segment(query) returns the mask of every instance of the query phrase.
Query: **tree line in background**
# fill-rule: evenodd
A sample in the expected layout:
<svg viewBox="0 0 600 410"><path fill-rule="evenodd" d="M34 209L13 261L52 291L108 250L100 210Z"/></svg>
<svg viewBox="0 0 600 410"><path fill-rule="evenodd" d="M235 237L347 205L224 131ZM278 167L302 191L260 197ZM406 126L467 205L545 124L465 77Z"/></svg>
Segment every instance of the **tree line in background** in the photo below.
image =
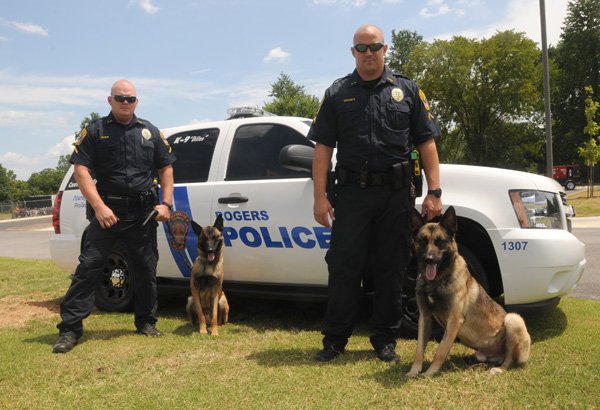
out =
<svg viewBox="0 0 600 410"><path fill-rule="evenodd" d="M424 41L421 35L413 31L393 30L386 62L394 70L415 80L426 93L442 135L438 143L442 162L490 166L545 173L545 138L541 49L523 34L511 30L499 32L487 39L478 40L457 36L449 40ZM590 168L588 175L593 177L593 167L600 159L598 104L600 100L600 0L570 0L558 45L549 48L549 62L553 128L553 158L555 164L584 164ZM27 195L55 193L68 167L68 156L62 156L56 168L32 174L28 181L17 181L15 173L0 166L0 201L20 199ZM290 115L313 118L318 110L319 98L306 93L304 86L298 85L284 72L271 87L272 101L264 104L263 109L278 115ZM82 126L99 116L96 112L82 121Z"/></svg>

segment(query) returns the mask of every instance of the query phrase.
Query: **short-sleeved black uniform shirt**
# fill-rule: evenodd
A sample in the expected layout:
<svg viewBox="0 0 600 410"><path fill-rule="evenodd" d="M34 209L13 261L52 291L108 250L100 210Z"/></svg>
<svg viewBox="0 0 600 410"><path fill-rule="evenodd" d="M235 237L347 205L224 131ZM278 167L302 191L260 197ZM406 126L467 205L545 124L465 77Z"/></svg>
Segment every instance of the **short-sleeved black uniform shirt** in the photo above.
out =
<svg viewBox="0 0 600 410"><path fill-rule="evenodd" d="M429 106L424 94L413 81L392 71L386 67L381 78L373 81L363 81L356 71L336 81L327 89L319 110L309 133L310 139L330 147L337 148L337 163L350 169L357 171L365 166L372 172L387 172L394 163L407 160L413 147L439 135L438 129L429 111Z"/></svg>
<svg viewBox="0 0 600 410"><path fill-rule="evenodd" d="M82 129L75 143L75 147L70 159L70 163L83 165L93 170L97 182L96 186L100 194L127 195L131 196L149 188L155 175L155 171L175 162L175 157L170 146L160 131L148 121L134 117L129 125L119 124L111 114L95 121Z"/></svg>

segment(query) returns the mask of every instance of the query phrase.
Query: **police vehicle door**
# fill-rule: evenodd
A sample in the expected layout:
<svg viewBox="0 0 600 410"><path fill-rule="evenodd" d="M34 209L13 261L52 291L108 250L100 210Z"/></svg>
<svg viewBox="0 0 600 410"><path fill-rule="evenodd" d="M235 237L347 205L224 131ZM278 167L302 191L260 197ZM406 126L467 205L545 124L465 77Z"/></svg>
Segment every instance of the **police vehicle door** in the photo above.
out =
<svg viewBox="0 0 600 410"><path fill-rule="evenodd" d="M213 213L223 213L226 253L226 280L263 283L296 284L327 284L327 275L323 258L329 243L330 231L318 225L313 218L313 185L308 172L287 170L279 162L279 151L285 146L291 144L313 145L305 136L309 127L300 121L292 127L269 118L269 122L241 124L237 129L230 129L227 143L222 152L228 158L221 158L223 182L214 185Z"/></svg>

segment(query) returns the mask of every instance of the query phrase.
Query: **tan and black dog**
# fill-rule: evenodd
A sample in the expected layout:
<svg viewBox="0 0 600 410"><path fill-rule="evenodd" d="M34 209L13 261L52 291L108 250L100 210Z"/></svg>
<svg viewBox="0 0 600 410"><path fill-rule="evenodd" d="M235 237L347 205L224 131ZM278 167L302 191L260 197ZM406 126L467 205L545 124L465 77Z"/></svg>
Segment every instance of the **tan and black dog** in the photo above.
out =
<svg viewBox="0 0 600 410"><path fill-rule="evenodd" d="M209 326L211 335L218 335L218 326L228 322L229 307L227 299L223 290L224 269L223 218L219 214L213 226L202 227L195 222L191 222L193 230L198 235L198 248L199 254L192 266L190 283L191 289L191 295L188 299L186 310L191 323L199 326L199 331L202 335L207 333L207 326Z"/></svg>
<svg viewBox="0 0 600 410"><path fill-rule="evenodd" d="M426 223L417 210L413 209L410 218L410 225L414 235L415 258L417 262L418 274L416 289L417 301L419 309L418 337L415 361L407 376L416 377L422 371L425 349L431 334L432 318L446 329L433 360L423 376L431 376L441 368L454 342L458 338L463 344L476 350L476 358L481 362L493 362L501 365L490 370L493 375L508 369L513 364L523 365L529 358L531 339L523 320L518 314L508 313L490 297L469 272L466 262L459 253L455 235L457 231L457 217L453 207L449 207L447 211L443 214L439 223Z"/></svg>

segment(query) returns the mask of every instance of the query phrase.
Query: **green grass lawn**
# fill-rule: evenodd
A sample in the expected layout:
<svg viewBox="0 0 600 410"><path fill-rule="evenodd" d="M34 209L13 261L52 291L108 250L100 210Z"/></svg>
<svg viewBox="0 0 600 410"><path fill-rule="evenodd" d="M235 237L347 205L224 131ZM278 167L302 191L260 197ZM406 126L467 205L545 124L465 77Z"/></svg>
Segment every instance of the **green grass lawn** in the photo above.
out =
<svg viewBox="0 0 600 410"><path fill-rule="evenodd" d="M600 216L600 186L594 188L594 196L590 198L587 198L587 191L578 192L574 194L570 194L567 199L569 203L575 208L576 216L581 217Z"/></svg>
<svg viewBox="0 0 600 410"><path fill-rule="evenodd" d="M312 360L322 341L319 329L324 305L275 302L260 302L231 298L231 322L223 327L218 337L200 336L188 323L184 314L184 300L168 300L160 306L158 328L166 334L158 340L135 335L132 314L94 312L84 323L86 332L80 343L71 353L59 355L50 352L57 335L58 314L54 310L69 283L67 275L50 262L0 258L0 408L37 409L79 408L90 409L251 409L444 408L596 408L600 402L600 302L566 297L554 310L525 317L533 342L530 362L524 367L496 376L489 375L488 367L470 362L471 350L457 344L452 348L449 359L439 376L429 379L408 380L405 376L414 358L415 340L399 340L397 349L402 358L401 365L389 365L376 360L369 343L365 317L361 319L344 355L330 364L317 364ZM437 343L431 341L426 360L431 361ZM21 320L24 311L29 312L29 321Z"/></svg>

